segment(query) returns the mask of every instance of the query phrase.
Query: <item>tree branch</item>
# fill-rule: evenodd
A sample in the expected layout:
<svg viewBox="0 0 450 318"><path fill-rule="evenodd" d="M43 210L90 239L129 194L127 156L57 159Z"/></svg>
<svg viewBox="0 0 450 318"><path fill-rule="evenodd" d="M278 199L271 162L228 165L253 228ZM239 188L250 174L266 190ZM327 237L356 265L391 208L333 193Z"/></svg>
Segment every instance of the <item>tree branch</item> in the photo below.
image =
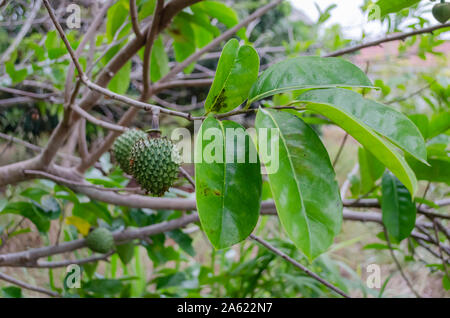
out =
<svg viewBox="0 0 450 318"><path fill-rule="evenodd" d="M138 21L138 14L135 0L130 0L129 2L130 12L130 16L133 30L136 36L136 37L140 38L144 36L143 35L140 29Z"/></svg>
<svg viewBox="0 0 450 318"><path fill-rule="evenodd" d="M358 45L346 48L324 55L324 57L333 57L340 56L358 51L362 49L374 46L377 46L383 43L400 40L403 40L409 37L421 34L427 33L431 33L436 30L450 27L450 21L449 23L441 24L409 32L400 33L392 35L387 36L387 37L365 43Z"/></svg>

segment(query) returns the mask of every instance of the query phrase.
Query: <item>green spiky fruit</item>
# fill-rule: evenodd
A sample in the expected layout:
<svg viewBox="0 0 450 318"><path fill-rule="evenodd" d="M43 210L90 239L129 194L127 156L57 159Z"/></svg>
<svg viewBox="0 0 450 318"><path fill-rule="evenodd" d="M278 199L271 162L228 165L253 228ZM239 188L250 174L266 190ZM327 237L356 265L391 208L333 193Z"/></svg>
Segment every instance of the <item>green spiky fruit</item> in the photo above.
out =
<svg viewBox="0 0 450 318"><path fill-rule="evenodd" d="M130 129L124 133L116 139L113 145L113 154L116 160L123 171L128 174L131 174L130 165L129 167L131 149L136 142L140 139L148 137L146 133L140 130L136 129Z"/></svg>
<svg viewBox="0 0 450 318"><path fill-rule="evenodd" d="M450 3L444 3L439 3L433 6L432 11L433 16L441 23L446 23L450 18Z"/></svg>
<svg viewBox="0 0 450 318"><path fill-rule="evenodd" d="M87 235L86 240L87 245L92 251L104 254L110 251L115 248L114 239L112 233L108 229L104 228L97 228Z"/></svg>
<svg viewBox="0 0 450 318"><path fill-rule="evenodd" d="M181 163L181 157L174 144L166 138L154 138L148 137L137 141L132 148L130 159L130 166L132 174L144 190L155 196L162 196L170 187L177 178L179 167Z"/></svg>

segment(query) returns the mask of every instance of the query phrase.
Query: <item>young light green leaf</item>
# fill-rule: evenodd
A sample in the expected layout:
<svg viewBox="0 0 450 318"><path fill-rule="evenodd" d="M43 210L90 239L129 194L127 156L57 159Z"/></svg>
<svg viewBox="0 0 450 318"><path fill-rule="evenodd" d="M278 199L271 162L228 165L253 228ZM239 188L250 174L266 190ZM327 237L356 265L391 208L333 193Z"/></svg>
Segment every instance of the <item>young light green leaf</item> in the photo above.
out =
<svg viewBox="0 0 450 318"><path fill-rule="evenodd" d="M245 239L253 230L256 225L259 216L262 188L262 180L259 161L255 147L250 137L240 125L231 121L219 121L212 117L208 117L203 123L197 137L195 149L195 175L197 208L203 229L213 246L218 249L228 247Z"/></svg>
<svg viewBox="0 0 450 318"><path fill-rule="evenodd" d="M261 99L281 93L289 91L312 88L341 87L372 87L372 84L363 71L356 66L349 62L340 58L326 58L311 56L291 58L275 64L268 68L258 79L250 91L248 104Z"/></svg>
<svg viewBox="0 0 450 318"><path fill-rule="evenodd" d="M260 155L267 168L267 161L261 153L265 149L261 145L263 132L271 133L265 153L276 152L276 148L272 147L272 143L276 146L279 137L279 153L276 158L279 164L278 169L274 169L268 175L269 182L282 225L291 240L305 255L312 259L324 252L332 243L333 239L339 231L342 223L342 206L335 174L327 152L320 139L314 131L298 117L289 113L265 109L260 109L257 114L255 124L260 145Z"/></svg>
<svg viewBox="0 0 450 318"><path fill-rule="evenodd" d="M423 137L419 130L410 119L401 113L387 106L365 98L361 95L355 92L346 89L338 88L315 90L309 91L301 95L297 100L310 102L325 103L331 105L353 116L359 121L363 123L379 134L387 138L396 145L410 154L422 162L426 163L427 153Z"/></svg>
<svg viewBox="0 0 450 318"><path fill-rule="evenodd" d="M156 82L164 76L169 72L169 68L168 63L169 62L168 57L165 50L161 35L154 42L151 54L151 63L150 68L151 78L152 82Z"/></svg>
<svg viewBox="0 0 450 318"><path fill-rule="evenodd" d="M225 46L219 60L215 77L205 103L205 109L207 112L222 113L232 110L238 106L247 99L250 90L258 75L259 69L259 57L256 51L251 46L245 45L239 47L239 42L235 39L231 39Z"/></svg>
<svg viewBox="0 0 450 318"><path fill-rule="evenodd" d="M416 208L406 187L394 176L388 172L383 175L382 182L382 198L381 202L382 212L382 219L383 223L386 227L388 234L393 237L399 242L410 235L415 226L416 214Z"/></svg>
<svg viewBox="0 0 450 318"><path fill-rule="evenodd" d="M108 89L118 94L122 95L126 93L129 87L130 81L131 65L131 61L126 62L123 67L117 72L108 85Z"/></svg>
<svg viewBox="0 0 450 318"><path fill-rule="evenodd" d="M113 40L116 32L126 20L129 14L129 1L125 0L119 0L113 5L109 8L107 13L106 28L106 35L109 43Z"/></svg>

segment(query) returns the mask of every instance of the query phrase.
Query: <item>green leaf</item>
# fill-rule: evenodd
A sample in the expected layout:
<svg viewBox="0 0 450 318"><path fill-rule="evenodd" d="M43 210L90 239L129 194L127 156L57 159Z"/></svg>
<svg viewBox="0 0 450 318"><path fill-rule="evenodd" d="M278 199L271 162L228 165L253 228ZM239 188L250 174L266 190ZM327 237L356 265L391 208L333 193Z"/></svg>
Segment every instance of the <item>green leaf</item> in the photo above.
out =
<svg viewBox="0 0 450 318"><path fill-rule="evenodd" d="M437 136L449 130L450 128L450 111L434 114L433 115L430 122L429 129L429 133L428 138L432 138Z"/></svg>
<svg viewBox="0 0 450 318"><path fill-rule="evenodd" d="M410 119L401 113L387 106L365 98L361 95L352 91L340 88L326 89L309 91L301 95L298 99L300 101L305 101L317 103L325 103L333 106L347 113L366 125L379 134L386 137L393 143L416 158L426 163L427 153L424 140L419 130ZM335 122L339 125L341 123Z"/></svg>
<svg viewBox="0 0 450 318"><path fill-rule="evenodd" d="M5 69L7 73L11 79L12 80L12 84L16 84L21 82L28 76L28 72L26 68L16 70L15 66L13 62L10 61L5 63Z"/></svg>
<svg viewBox="0 0 450 318"><path fill-rule="evenodd" d="M239 21L238 16L234 9L228 6L223 3L216 1L203 1L196 4L190 8L195 12L202 11L206 14L216 19L223 24L228 28L235 26ZM246 39L245 32L245 28L241 28L236 34L241 38Z"/></svg>
<svg viewBox="0 0 450 318"><path fill-rule="evenodd" d="M414 203L411 198L411 195L405 187L396 177L389 173L384 173L382 180L382 197L381 201L382 213L382 221L386 228L389 235L395 238L395 240L399 242L410 235L415 226L416 214L416 208Z"/></svg>
<svg viewBox="0 0 450 318"><path fill-rule="evenodd" d="M358 150L358 155L359 167L361 178L361 193L365 194L372 190L374 186L376 181L382 176L385 169L384 165L377 160L371 153L364 148L360 147Z"/></svg>
<svg viewBox="0 0 450 318"><path fill-rule="evenodd" d="M287 59L268 68L258 79L251 89L248 104L258 100L284 92L303 89L316 88L339 87L372 87L372 84L364 72L350 62L340 58L326 58L311 56L306 56Z"/></svg>
<svg viewBox="0 0 450 318"><path fill-rule="evenodd" d="M123 67L117 72L108 85L108 89L118 94L122 95L126 93L128 89L130 82L131 65L131 61L126 62Z"/></svg>
<svg viewBox="0 0 450 318"><path fill-rule="evenodd" d="M193 30L190 22L182 15L177 15L174 19L170 27L169 32L174 40L173 49L174 47L175 58L178 63L183 61L196 51L195 40L195 34Z"/></svg>
<svg viewBox="0 0 450 318"><path fill-rule="evenodd" d="M126 265L133 259L134 255L134 248L135 246L133 242L132 241L130 242L119 245L116 246L116 250L118 255L122 262Z"/></svg>
<svg viewBox="0 0 450 318"><path fill-rule="evenodd" d="M153 14L154 11L156 6L156 0L139 0L141 1L137 1L138 9L138 19L141 20Z"/></svg>
<svg viewBox="0 0 450 318"><path fill-rule="evenodd" d="M450 186L450 158L439 158L435 159L433 158L428 160L430 167L413 158L407 155L406 159L408 163L414 172L418 180L426 180L432 182L443 182Z"/></svg>
<svg viewBox="0 0 450 318"><path fill-rule="evenodd" d="M21 288L13 286L8 286L10 287L6 287L2 288L2 296L5 298L21 298L23 297Z"/></svg>
<svg viewBox="0 0 450 318"><path fill-rule="evenodd" d="M250 90L258 75L259 69L259 57L256 51L250 46L246 45L239 47L239 42L235 39L231 39L224 47L221 56L219 60L215 77L205 103L205 110L208 112L223 113L234 109L247 99Z"/></svg>
<svg viewBox="0 0 450 318"><path fill-rule="evenodd" d="M195 256L195 251L193 247L192 246L192 238L188 235L184 233L180 230L174 230L167 233L169 237L173 239L180 247L181 249L191 256Z"/></svg>
<svg viewBox="0 0 450 318"><path fill-rule="evenodd" d="M100 296L109 295L115 295L121 292L123 287L123 284L121 280L111 279L96 279L88 281L84 284L83 285L83 290L93 293L96 295Z"/></svg>
<svg viewBox="0 0 450 318"><path fill-rule="evenodd" d="M152 48L151 57L151 63L150 68L151 78L152 82L156 82L164 76L169 72L169 67L168 62L169 62L167 54L166 55L164 44L160 35L155 41Z"/></svg>
<svg viewBox="0 0 450 318"><path fill-rule="evenodd" d="M401 11L401 10L412 6L420 2L420 0L379 0L374 4L379 6L380 8L380 13L381 17L383 17L390 13L395 13Z"/></svg>
<svg viewBox="0 0 450 318"><path fill-rule="evenodd" d="M277 145L277 137L272 128L279 132L279 167L268 174L269 182L281 222L290 239L303 253L311 259L316 257L325 251L332 243L333 239L340 230L342 219L342 206L335 174L327 152L320 139L314 131L298 117L288 113L266 109L259 109L255 123L258 132L259 148L261 159L267 166L267 161L261 153L263 145L262 134L265 129L270 129L267 133L271 133L267 147L267 153L273 152L277 153L276 148L271 145L274 138Z"/></svg>
<svg viewBox="0 0 450 318"><path fill-rule="evenodd" d="M241 241L248 237L256 225L259 216L262 187L262 179L260 169L260 164L255 147L250 137L240 125L231 121L219 121L212 117L208 117L203 123L198 134L195 149L195 175L197 208L203 229L214 247L218 249L228 247Z"/></svg>
<svg viewBox="0 0 450 318"><path fill-rule="evenodd" d="M31 203L27 202L13 202L6 205L0 214L14 214L23 216L27 218L35 225L39 232L44 233L48 232L50 225L50 220L45 215L42 211L40 211L38 207Z"/></svg>
<svg viewBox="0 0 450 318"><path fill-rule="evenodd" d="M395 150L393 145L388 141L384 139L363 122L347 111L344 107L326 103L317 103L309 102L306 106L308 110L312 110L330 119L345 130L367 149L370 149L371 153L400 179L407 187L414 196L417 190L417 181L415 175L402 156ZM300 99L308 100L310 95L301 95ZM305 94L313 93L311 91Z"/></svg>
<svg viewBox="0 0 450 318"><path fill-rule="evenodd" d="M114 36L117 31L125 21L129 14L129 0L119 0L113 5L109 8L107 14L106 30L106 34L109 44L114 38Z"/></svg>
<svg viewBox="0 0 450 318"><path fill-rule="evenodd" d="M427 139L429 134L429 122L428 117L424 114L412 114L414 115L409 115L408 117L418 128L422 135L424 139Z"/></svg>
<svg viewBox="0 0 450 318"><path fill-rule="evenodd" d="M59 37L59 35L56 30L53 30L49 32L48 31L47 36L44 45L48 53L49 58L52 59L56 59L64 55L67 51L65 47Z"/></svg>
<svg viewBox="0 0 450 318"><path fill-rule="evenodd" d="M48 193L47 191L40 188L35 188L29 187L20 193L20 195L28 198L33 200L37 202L40 202L42 196L47 195Z"/></svg>

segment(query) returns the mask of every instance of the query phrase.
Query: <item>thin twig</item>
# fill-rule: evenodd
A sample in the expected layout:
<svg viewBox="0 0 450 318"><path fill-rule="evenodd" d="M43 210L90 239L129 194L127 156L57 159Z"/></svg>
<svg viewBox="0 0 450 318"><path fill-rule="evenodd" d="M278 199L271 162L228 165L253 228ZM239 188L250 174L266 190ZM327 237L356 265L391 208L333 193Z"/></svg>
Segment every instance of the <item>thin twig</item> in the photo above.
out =
<svg viewBox="0 0 450 318"><path fill-rule="evenodd" d="M335 167L340 157L342 151L344 147L348 137L348 133L345 133L345 134L340 145L339 149L335 158L332 165Z"/></svg>
<svg viewBox="0 0 450 318"><path fill-rule="evenodd" d="M389 238L389 235L385 227L384 228L384 232L385 236L390 252L391 256L395 263L401 275L408 286L409 288L417 298L421 298L421 296L416 292L411 283L403 271L403 270L401 266L394 253L393 246L392 248L391 242Z"/></svg>
<svg viewBox="0 0 450 318"><path fill-rule="evenodd" d="M133 30L136 36L136 37L141 38L143 35L140 29L138 21L138 14L136 4L136 0L131 0L129 1L130 13L131 21Z"/></svg>
<svg viewBox="0 0 450 318"><path fill-rule="evenodd" d="M443 251L439 243L438 245L438 249L440 258L442 262L444 269L444 271L448 279L450 279L449 272L448 273L447 263L443 253ZM438 226L435 219L433 219L434 230L435 236L436 241L438 242L440 241L439 236L439 231Z"/></svg>
<svg viewBox="0 0 450 318"><path fill-rule="evenodd" d="M276 248L266 241L252 234L250 234L249 238L257 242L275 254L281 257L299 269L305 272L305 273L340 295L346 298L350 298L350 296L332 284L320 277L316 274L303 265L299 263L284 253L280 250Z"/></svg>
<svg viewBox="0 0 450 318"><path fill-rule="evenodd" d="M190 175L184 168L180 167L180 171L183 175L194 188L195 190L195 181L193 179Z"/></svg>
<svg viewBox="0 0 450 318"><path fill-rule="evenodd" d="M444 28L450 27L450 23L446 23L444 24L440 24L433 26L413 31L409 32L400 33L388 36L384 38L372 41L358 45L350 47L340 50L324 55L324 57L333 57L340 56L358 51L362 49L374 46L377 46L383 43L400 40L403 40L409 37L421 34L427 33L431 33L436 30Z"/></svg>
<svg viewBox="0 0 450 318"><path fill-rule="evenodd" d="M123 133L129 129L128 127L124 127L119 125L107 122L96 118L81 108L76 104L72 104L72 109L81 116L90 122L98 126L111 130Z"/></svg>

